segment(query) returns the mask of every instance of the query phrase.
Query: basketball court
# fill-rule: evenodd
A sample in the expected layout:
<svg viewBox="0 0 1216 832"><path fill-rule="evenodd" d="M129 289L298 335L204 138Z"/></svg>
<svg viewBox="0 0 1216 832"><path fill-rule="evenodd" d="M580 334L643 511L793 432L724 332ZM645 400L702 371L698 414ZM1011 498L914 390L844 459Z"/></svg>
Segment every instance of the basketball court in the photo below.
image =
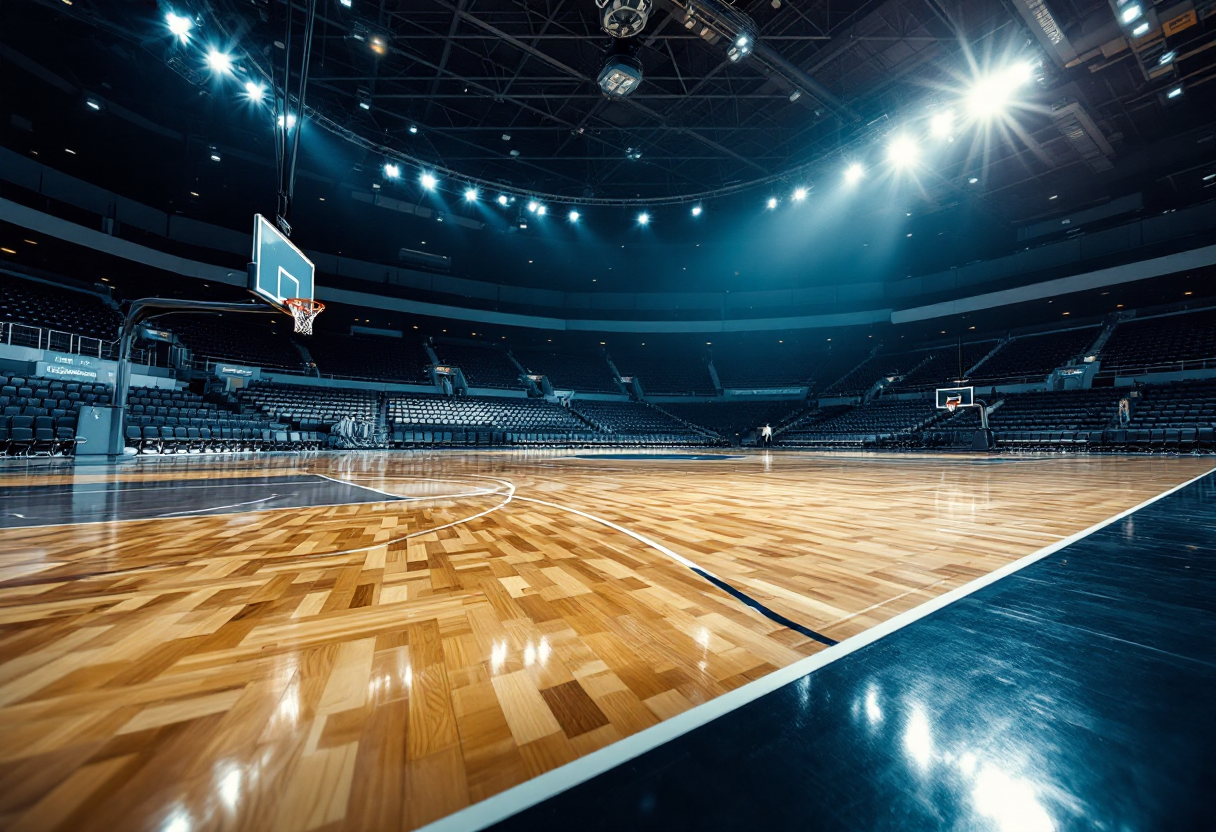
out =
<svg viewBox="0 0 1216 832"><path fill-rule="evenodd" d="M630 827L650 818L640 797L601 796L600 818L583 816L570 788L593 789L620 764L723 730L757 698L813 685L817 697L832 697L831 669L865 655L892 672L919 666L918 655L881 653L895 633L937 607L965 617L969 594L986 582L1001 588L1040 556L1063 557L1095 527L1119 518L1122 540L1136 540L1140 512L1127 512L1210 472L1210 461L1198 458L924 456L906 455L607 453L534 451L154 459L72 469L50 462L4 473L0 538L0 721L6 737L0 769L0 815L8 828L114 828L475 829L516 815L515 828ZM894 707L914 692L887 688L880 701L842 685L839 701L902 726ZM1207 494L1194 533L1211 526L1211 477L1176 493ZM1001 720L999 690L975 704ZM671 772L637 780L651 797ZM901 727L891 741L904 748L908 733Z"/></svg>

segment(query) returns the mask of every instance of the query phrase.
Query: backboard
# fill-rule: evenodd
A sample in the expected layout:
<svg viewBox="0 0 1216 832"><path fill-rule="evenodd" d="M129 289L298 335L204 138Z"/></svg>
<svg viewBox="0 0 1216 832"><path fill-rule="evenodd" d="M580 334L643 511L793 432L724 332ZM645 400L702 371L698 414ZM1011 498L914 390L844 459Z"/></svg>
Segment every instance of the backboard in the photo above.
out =
<svg viewBox="0 0 1216 832"><path fill-rule="evenodd" d="M289 312L284 303L288 298L314 299L314 264L278 230L272 222L259 214L255 216L254 226L252 267L249 276L249 291L284 312Z"/></svg>
<svg viewBox="0 0 1216 832"><path fill-rule="evenodd" d="M951 400L954 400L956 407L967 407L973 405L973 387L957 387L955 388L938 388L936 392L936 407L939 409L947 409Z"/></svg>

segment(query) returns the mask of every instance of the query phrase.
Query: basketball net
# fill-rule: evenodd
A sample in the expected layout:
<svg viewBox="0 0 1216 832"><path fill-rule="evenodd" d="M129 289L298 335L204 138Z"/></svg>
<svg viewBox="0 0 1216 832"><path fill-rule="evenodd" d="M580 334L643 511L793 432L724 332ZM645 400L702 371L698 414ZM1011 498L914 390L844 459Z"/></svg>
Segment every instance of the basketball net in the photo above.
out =
<svg viewBox="0 0 1216 832"><path fill-rule="evenodd" d="M283 302L293 317L294 323L294 331L299 334L312 335L313 331L313 323L315 319L326 307L323 303L311 299L301 298L289 298Z"/></svg>
<svg viewBox="0 0 1216 832"><path fill-rule="evenodd" d="M946 408L950 414L954 414L960 403L961 399L952 397L947 399L946 404Z"/></svg>

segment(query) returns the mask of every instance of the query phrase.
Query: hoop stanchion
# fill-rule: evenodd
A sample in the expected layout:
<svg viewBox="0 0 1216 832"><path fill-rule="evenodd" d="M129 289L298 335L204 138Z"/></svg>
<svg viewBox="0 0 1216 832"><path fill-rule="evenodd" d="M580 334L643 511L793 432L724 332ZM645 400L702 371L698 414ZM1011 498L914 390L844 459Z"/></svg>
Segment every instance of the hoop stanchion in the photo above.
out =
<svg viewBox="0 0 1216 832"><path fill-rule="evenodd" d="M324 304L315 300L304 298L289 298L283 301L284 305L293 316L295 333L311 335L313 331L313 323L315 319L325 308Z"/></svg>

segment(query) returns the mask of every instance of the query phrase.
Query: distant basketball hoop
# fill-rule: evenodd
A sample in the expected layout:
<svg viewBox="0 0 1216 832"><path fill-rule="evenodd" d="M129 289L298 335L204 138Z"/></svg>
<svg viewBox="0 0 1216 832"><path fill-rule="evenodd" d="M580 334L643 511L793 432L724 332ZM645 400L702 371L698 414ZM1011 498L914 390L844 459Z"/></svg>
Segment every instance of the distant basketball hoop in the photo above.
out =
<svg viewBox="0 0 1216 832"><path fill-rule="evenodd" d="M316 317L325 310L325 305L318 301L305 298L289 298L284 300L283 304L293 316L294 322L294 331L299 334L312 335L313 331L313 323Z"/></svg>
<svg viewBox="0 0 1216 832"><path fill-rule="evenodd" d="M945 408L953 415L961 403L961 396L950 396L945 403Z"/></svg>

